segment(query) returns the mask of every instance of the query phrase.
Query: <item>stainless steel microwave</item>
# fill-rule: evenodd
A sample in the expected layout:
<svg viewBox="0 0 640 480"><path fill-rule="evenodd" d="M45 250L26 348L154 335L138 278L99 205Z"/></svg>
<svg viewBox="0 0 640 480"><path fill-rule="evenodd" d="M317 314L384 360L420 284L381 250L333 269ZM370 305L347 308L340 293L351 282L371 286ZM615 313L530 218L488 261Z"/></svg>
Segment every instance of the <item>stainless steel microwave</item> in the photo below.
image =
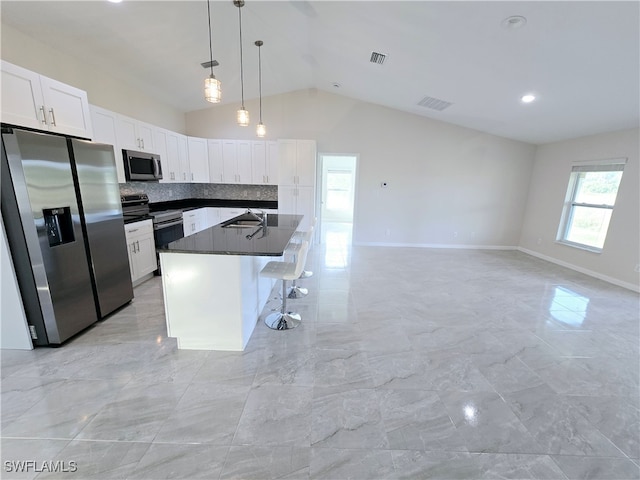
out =
<svg viewBox="0 0 640 480"><path fill-rule="evenodd" d="M126 181L157 181L163 178L161 161L159 155L145 152L141 152L129 150L123 150L123 156Z"/></svg>

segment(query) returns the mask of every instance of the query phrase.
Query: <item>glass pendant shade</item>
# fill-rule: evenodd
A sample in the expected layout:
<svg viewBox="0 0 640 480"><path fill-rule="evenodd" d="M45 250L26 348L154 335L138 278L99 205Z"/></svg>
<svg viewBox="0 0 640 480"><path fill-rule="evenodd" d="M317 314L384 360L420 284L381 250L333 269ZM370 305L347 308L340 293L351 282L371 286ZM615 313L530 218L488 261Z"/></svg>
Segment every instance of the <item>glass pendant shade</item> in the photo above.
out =
<svg viewBox="0 0 640 480"><path fill-rule="evenodd" d="M205 98L208 102L215 103L219 103L221 100L221 83L213 74L205 79Z"/></svg>
<svg viewBox="0 0 640 480"><path fill-rule="evenodd" d="M266 128L264 124L260 122L260 123L257 124L256 133L257 137L265 137L266 133Z"/></svg>
<svg viewBox="0 0 640 480"><path fill-rule="evenodd" d="M250 122L249 117L249 112L243 108L242 108L237 111L237 122L239 126L248 126Z"/></svg>

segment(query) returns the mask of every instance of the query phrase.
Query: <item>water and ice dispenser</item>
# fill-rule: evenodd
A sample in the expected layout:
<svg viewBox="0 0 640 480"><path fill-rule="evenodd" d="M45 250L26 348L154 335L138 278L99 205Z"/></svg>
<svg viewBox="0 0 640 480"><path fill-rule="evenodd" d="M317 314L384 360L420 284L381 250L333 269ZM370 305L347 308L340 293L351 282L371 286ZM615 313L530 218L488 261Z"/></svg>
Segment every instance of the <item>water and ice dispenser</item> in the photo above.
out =
<svg viewBox="0 0 640 480"><path fill-rule="evenodd" d="M68 205L67 207L63 207L47 209L43 209L43 215L50 248L51 247L73 242L75 240L72 217L70 208Z"/></svg>

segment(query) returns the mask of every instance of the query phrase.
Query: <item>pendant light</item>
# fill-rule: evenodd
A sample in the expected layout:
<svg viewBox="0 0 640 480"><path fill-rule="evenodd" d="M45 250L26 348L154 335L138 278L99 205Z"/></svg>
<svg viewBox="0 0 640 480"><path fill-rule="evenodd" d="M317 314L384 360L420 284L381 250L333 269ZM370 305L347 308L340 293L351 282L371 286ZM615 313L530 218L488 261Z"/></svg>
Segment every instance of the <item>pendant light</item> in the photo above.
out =
<svg viewBox="0 0 640 480"><path fill-rule="evenodd" d="M212 49L212 40L211 23L210 0L207 0L208 12L209 41L210 59L209 65L210 69L210 76L205 79L205 98L208 102L215 103L219 103L221 100L221 83L215 76L213 72L213 66L218 63L213 62Z"/></svg>
<svg viewBox="0 0 640 480"><path fill-rule="evenodd" d="M257 137L265 137L266 133L266 128L262 121L262 86L261 63L261 47L264 41L258 40L254 44L258 47L259 55L259 123L257 124L256 133Z"/></svg>
<svg viewBox="0 0 640 480"><path fill-rule="evenodd" d="M245 109L244 102L243 68L243 58L242 35L242 28L241 9L245 4L244 0L233 0L233 4L238 7L239 17L239 29L240 51L240 65L241 87L241 108L237 112L237 122L239 126L249 126L249 112Z"/></svg>

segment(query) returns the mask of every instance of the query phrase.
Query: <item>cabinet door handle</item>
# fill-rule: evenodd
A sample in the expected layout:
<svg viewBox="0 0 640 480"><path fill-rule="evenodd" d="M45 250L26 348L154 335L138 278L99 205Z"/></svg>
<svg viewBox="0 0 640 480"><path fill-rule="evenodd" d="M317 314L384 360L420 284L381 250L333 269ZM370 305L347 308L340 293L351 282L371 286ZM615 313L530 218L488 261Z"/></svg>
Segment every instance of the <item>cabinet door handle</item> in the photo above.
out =
<svg viewBox="0 0 640 480"><path fill-rule="evenodd" d="M53 126L57 126L55 118L54 109L52 108L50 108L49 111L51 115L51 119L52 123Z"/></svg>
<svg viewBox="0 0 640 480"><path fill-rule="evenodd" d="M194 181L194 175L195 174L191 173L191 180Z"/></svg>
<svg viewBox="0 0 640 480"><path fill-rule="evenodd" d="M136 241L137 249L138 253L140 251L139 242L140 241Z"/></svg>
<svg viewBox="0 0 640 480"><path fill-rule="evenodd" d="M145 146L144 148L144 139L141 139L142 148L144 151Z"/></svg>
<svg viewBox="0 0 640 480"><path fill-rule="evenodd" d="M40 110L42 114L42 118L41 123L45 125L47 124L46 118L45 107L41 105Z"/></svg>
<svg viewBox="0 0 640 480"><path fill-rule="evenodd" d="M127 231L128 233L132 233L138 231L137 227L136 229L128 230Z"/></svg>

